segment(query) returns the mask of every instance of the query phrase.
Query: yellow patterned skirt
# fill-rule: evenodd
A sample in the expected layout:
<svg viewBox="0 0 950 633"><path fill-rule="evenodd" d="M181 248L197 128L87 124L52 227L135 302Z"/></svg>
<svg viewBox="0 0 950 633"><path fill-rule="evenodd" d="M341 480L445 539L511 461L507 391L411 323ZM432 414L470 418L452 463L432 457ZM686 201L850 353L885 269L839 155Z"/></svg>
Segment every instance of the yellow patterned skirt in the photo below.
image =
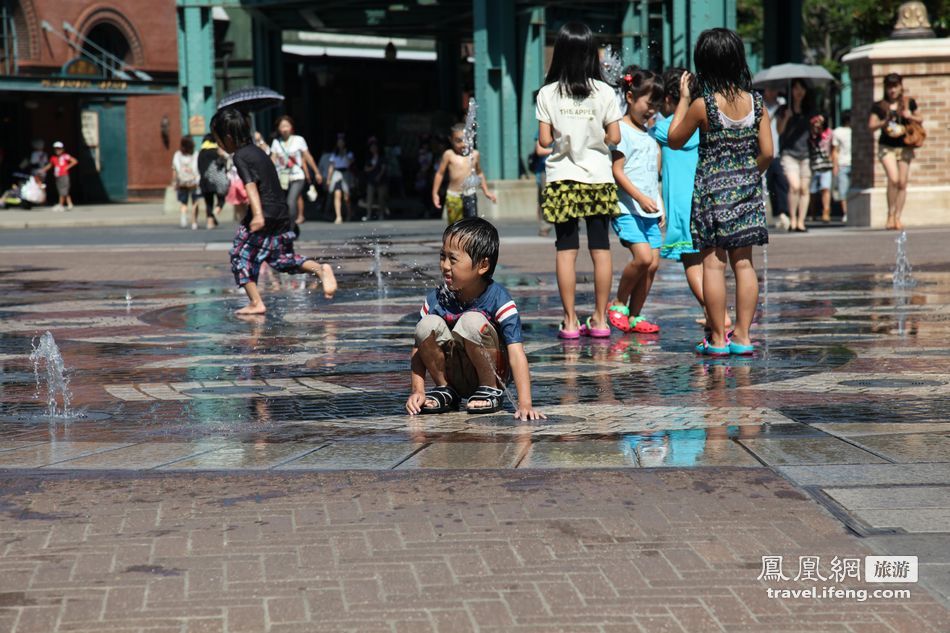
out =
<svg viewBox="0 0 950 633"><path fill-rule="evenodd" d="M616 216L620 214L616 185L612 183L586 183L566 180L547 183L543 193L542 209L545 220L552 223L557 223L598 215Z"/></svg>

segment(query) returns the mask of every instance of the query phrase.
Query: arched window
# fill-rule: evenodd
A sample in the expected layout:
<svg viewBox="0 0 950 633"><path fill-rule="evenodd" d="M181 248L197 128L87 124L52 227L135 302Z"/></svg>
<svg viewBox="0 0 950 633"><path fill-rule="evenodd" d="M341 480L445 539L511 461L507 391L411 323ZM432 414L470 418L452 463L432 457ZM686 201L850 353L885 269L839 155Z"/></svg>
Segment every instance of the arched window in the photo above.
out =
<svg viewBox="0 0 950 633"><path fill-rule="evenodd" d="M122 30L116 26L109 22L100 22L90 29L85 36L86 40L94 44L125 63L130 64L133 62L132 50L129 42ZM98 56L98 52L93 48L90 53Z"/></svg>

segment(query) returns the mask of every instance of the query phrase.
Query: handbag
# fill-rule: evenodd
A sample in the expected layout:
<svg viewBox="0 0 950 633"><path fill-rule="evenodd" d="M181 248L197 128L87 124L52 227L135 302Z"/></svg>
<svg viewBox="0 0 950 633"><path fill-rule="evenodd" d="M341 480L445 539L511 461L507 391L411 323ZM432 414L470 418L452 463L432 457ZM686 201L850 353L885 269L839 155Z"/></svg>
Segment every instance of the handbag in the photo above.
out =
<svg viewBox="0 0 950 633"><path fill-rule="evenodd" d="M286 166L278 170L279 182L281 187L284 191L289 190L291 173L296 164L295 160L287 150L282 141L278 139L278 143L285 156L287 164Z"/></svg>
<svg viewBox="0 0 950 633"><path fill-rule="evenodd" d="M201 185L202 192L213 192L224 197L230 188L230 179L227 172L226 161L219 158L212 162L205 171Z"/></svg>
<svg viewBox="0 0 950 633"><path fill-rule="evenodd" d="M904 125L905 132L904 139L905 146L916 148L922 147L926 139L927 134L922 124L918 122L908 120ZM908 109L908 102L906 96L903 100L903 109Z"/></svg>

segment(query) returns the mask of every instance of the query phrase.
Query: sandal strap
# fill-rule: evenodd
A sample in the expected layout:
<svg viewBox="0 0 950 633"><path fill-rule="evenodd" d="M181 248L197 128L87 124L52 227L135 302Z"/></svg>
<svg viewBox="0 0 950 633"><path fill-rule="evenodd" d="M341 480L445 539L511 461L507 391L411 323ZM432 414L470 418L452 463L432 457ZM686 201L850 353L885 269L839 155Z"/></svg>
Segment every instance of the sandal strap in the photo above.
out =
<svg viewBox="0 0 950 633"><path fill-rule="evenodd" d="M433 388L425 392L425 397L436 401L439 405L439 407L444 407L458 401L459 397L456 391L451 387L446 385Z"/></svg>
<svg viewBox="0 0 950 633"><path fill-rule="evenodd" d="M617 312L625 316L629 316L629 307L621 305L613 305L608 308L608 312L612 311Z"/></svg>
<svg viewBox="0 0 950 633"><path fill-rule="evenodd" d="M494 399L500 400L500 398L506 393L502 389L489 386L479 386L469 398L469 400L483 400L490 401Z"/></svg>

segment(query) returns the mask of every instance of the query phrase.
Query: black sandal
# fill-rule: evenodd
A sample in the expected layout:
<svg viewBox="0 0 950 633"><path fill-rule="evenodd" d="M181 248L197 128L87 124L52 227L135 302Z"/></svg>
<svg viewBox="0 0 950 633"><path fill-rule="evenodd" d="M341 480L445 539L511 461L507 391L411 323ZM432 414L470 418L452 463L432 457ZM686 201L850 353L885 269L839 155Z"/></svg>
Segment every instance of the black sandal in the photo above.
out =
<svg viewBox="0 0 950 633"><path fill-rule="evenodd" d="M447 385L445 386L439 386L425 392L425 396L427 400L433 400L439 404L435 407L426 407L424 404L421 410L421 414L439 414L454 411L458 411L461 399L456 391L451 387Z"/></svg>
<svg viewBox="0 0 950 633"><path fill-rule="evenodd" d="M469 397L468 402L475 401L486 401L490 405L486 407L473 407L467 406L466 410L470 414L494 413L503 409L502 398L505 394L504 390L488 386L479 386L477 390Z"/></svg>

